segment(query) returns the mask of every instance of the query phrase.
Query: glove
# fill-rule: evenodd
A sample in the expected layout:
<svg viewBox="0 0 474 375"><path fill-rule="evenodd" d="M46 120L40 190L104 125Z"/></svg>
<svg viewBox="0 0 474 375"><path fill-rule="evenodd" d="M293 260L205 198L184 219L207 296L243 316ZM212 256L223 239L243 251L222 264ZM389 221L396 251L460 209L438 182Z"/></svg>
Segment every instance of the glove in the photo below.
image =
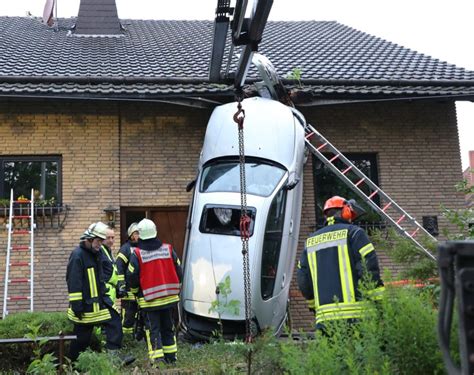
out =
<svg viewBox="0 0 474 375"><path fill-rule="evenodd" d="M116 291L117 298L122 298L126 297L128 293L127 292L125 283L121 282L117 284Z"/></svg>
<svg viewBox="0 0 474 375"><path fill-rule="evenodd" d="M73 310L74 315L80 320L82 320L83 316L84 316L84 312L80 311L75 311Z"/></svg>

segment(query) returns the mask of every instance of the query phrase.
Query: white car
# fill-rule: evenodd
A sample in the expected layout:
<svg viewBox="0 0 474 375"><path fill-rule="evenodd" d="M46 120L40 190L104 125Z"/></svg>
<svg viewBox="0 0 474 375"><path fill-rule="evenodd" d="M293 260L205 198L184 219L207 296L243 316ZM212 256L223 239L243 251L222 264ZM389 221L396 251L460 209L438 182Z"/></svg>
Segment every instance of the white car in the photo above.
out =
<svg viewBox="0 0 474 375"><path fill-rule="evenodd" d="M245 162L248 213L251 218L249 245L249 253L251 284L251 315L253 327L259 330L271 328L277 335L283 326L287 313L289 290L294 268L299 232L303 184L303 167L305 160L304 118L297 111L274 100L255 97L242 101L242 107L245 111L244 128ZM237 103L230 103L218 107L214 110L208 124L198 167L198 174L188 219L188 227L183 258L184 273L180 309L182 325L188 336L198 339L208 339L218 328L219 317L222 322L225 337L242 337L245 333L245 312L242 246L239 227L241 208L238 131L233 117L237 109ZM240 301L238 311L225 311L219 316L210 306L218 297L222 306L233 300ZM225 280L228 275L231 281L231 292L226 301L216 293L216 286Z"/></svg>

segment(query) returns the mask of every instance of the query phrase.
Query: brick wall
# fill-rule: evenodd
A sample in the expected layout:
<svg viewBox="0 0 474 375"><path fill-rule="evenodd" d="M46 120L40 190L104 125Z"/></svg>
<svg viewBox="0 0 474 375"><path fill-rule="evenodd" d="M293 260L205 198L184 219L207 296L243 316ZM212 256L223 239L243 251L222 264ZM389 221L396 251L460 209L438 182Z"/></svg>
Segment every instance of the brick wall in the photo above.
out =
<svg viewBox="0 0 474 375"><path fill-rule="evenodd" d="M89 223L105 219L102 209L110 204L116 206L180 206L189 204L190 193L186 193L184 187L194 177L209 111L153 104L73 102L3 101L0 105L0 137L2 144L0 155L62 154L63 203L71 207L65 227L61 232L50 229L36 231L36 282L35 305L36 310L54 311L65 309L67 305L65 279L65 270L68 256ZM454 192L453 185L461 179L460 157L454 105L450 103L407 103L363 104L302 109L308 120L343 152L377 152L379 177L383 189L414 215L439 215L439 203L454 208L462 205L462 196ZM305 185L300 242L314 229L314 204L311 162L310 157L305 169ZM313 319L296 287L291 290L294 327L310 329ZM4 260L0 256L0 291L3 292ZM0 230L0 249L6 249L6 231ZM389 264L386 258L382 256L382 264ZM446 224L440 219L440 226Z"/></svg>

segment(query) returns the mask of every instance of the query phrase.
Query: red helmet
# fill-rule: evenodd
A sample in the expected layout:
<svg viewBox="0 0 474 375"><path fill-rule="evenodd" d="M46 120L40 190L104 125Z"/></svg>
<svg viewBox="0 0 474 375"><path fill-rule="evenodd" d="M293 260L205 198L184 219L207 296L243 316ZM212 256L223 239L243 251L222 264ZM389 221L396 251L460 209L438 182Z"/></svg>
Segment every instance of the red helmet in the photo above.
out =
<svg viewBox="0 0 474 375"><path fill-rule="evenodd" d="M324 207L323 212L326 213L326 211L330 209L337 208L342 209L341 215L342 219L350 221L354 220L357 216L357 213L353 209L350 201L347 201L346 199L339 196L333 196L326 201Z"/></svg>
<svg viewBox="0 0 474 375"><path fill-rule="evenodd" d="M325 213L328 209L335 208L340 208L342 209L347 203L346 199L339 196L334 196L330 198L329 198L325 203L323 211Z"/></svg>

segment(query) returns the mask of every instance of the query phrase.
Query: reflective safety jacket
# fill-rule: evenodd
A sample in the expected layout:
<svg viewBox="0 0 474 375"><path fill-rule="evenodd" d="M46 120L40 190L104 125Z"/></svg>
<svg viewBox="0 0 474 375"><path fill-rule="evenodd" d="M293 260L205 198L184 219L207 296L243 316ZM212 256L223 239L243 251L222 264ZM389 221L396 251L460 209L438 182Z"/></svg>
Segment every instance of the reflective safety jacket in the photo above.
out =
<svg viewBox="0 0 474 375"><path fill-rule="evenodd" d="M100 258L100 252L96 252L92 249L88 249L81 243L78 247L74 249L70 256L67 267L66 278L69 296L68 318L75 323L80 324L97 324L112 319L108 307L114 306L109 296L107 294L107 288L104 281L105 279ZM84 314L80 320L74 312Z"/></svg>
<svg viewBox="0 0 474 375"><path fill-rule="evenodd" d="M133 243L129 240L124 243L121 247L117 256L116 263L118 274L118 279L119 283L121 282L125 282L125 277L126 271L128 267L131 253L133 247L137 243ZM128 293L127 296L122 298L122 300L135 300L135 297L133 293L129 291L129 287L127 284L127 289Z"/></svg>
<svg viewBox="0 0 474 375"><path fill-rule="evenodd" d="M126 280L132 291L136 294L139 307L146 310L156 310L170 307L179 301L180 282L182 277L182 272L179 260L171 245L162 243L159 239L151 239L147 240L140 240L131 255Z"/></svg>
<svg viewBox="0 0 474 375"><path fill-rule="evenodd" d="M108 291L107 292L113 303L115 303L116 297L116 291L117 285L119 281L118 273L114 258L113 259L112 251L105 245L101 245L101 260L104 277Z"/></svg>
<svg viewBox="0 0 474 375"><path fill-rule="evenodd" d="M297 279L300 290L309 303L311 308L315 310L316 320L317 325L325 321L340 319L358 319L363 317L367 308L366 303L362 302L358 284L363 277L364 267L376 285L376 290L370 291L372 298L379 298L383 292L383 283L381 279L378 261L374 247L364 231L359 227L351 224L341 219L330 217L327 221L327 226L317 231L306 240L305 247L298 264Z"/></svg>

